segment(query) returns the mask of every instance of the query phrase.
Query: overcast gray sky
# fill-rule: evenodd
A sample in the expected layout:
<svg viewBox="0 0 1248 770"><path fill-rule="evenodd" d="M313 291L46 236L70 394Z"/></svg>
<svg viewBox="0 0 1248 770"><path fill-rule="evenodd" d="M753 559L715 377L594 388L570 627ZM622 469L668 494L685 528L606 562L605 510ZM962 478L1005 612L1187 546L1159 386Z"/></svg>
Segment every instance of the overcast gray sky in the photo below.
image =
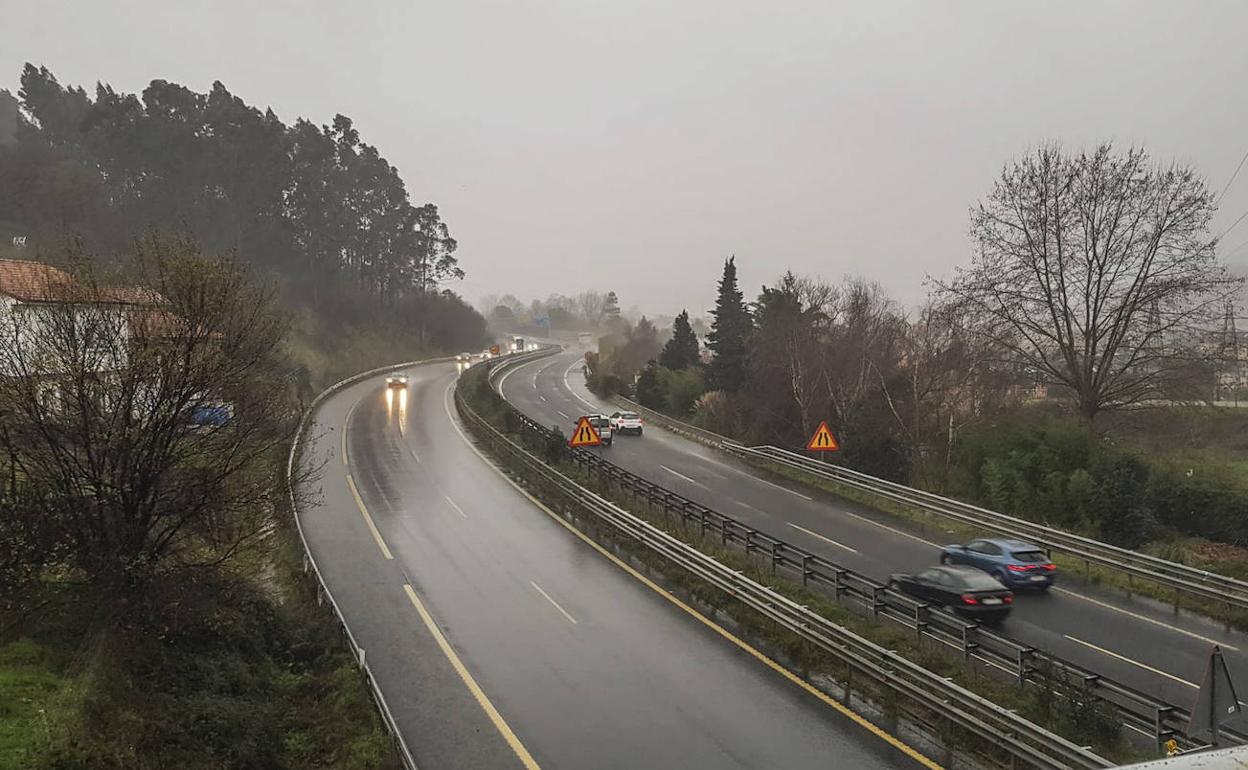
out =
<svg viewBox="0 0 1248 770"><path fill-rule="evenodd" d="M354 2L117 0L109 3L0 0L0 84L14 89L24 61L47 65L62 82L139 91L155 77L205 91L217 78L254 106L271 106L287 123L302 115L323 123L342 111L400 169L415 202L437 202L460 244L466 297L511 292L525 299L592 288L617 290L623 304L654 314L708 306L723 258L735 252L748 298L785 269L834 279L850 272L879 280L907 305L921 300L925 274L944 275L968 256L967 207L987 192L1005 160L1048 138L1081 147L1102 138L1146 145L1157 160L1192 163L1219 192L1248 148L1248 2L945 2L767 3L727 0ZM1247 167L1222 201L1218 232L1248 209ZM1248 240L1247 220L1226 236L1226 253ZM1232 260L1248 260L1248 244Z"/></svg>

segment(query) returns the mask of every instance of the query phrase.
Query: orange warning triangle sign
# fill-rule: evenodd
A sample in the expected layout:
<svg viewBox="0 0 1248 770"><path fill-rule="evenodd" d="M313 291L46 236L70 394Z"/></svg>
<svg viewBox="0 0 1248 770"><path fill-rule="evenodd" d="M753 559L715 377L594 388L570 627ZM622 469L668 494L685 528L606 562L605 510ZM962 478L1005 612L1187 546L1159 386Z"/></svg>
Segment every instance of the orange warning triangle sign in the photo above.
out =
<svg viewBox="0 0 1248 770"><path fill-rule="evenodd" d="M597 446L602 444L601 437L597 430L590 422L588 417L581 417L568 443L571 448L590 446Z"/></svg>
<svg viewBox="0 0 1248 770"><path fill-rule="evenodd" d="M835 451L839 450L839 444L829 428L826 421L822 421L817 430L808 443L806 448L811 451Z"/></svg>

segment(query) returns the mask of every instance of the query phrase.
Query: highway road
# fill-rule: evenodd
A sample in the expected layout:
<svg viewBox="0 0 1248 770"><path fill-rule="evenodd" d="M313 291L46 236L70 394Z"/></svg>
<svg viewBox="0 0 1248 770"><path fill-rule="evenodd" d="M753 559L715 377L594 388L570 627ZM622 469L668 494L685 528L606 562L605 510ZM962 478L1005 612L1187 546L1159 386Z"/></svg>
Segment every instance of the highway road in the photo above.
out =
<svg viewBox="0 0 1248 770"><path fill-rule="evenodd" d="M864 727L767 665L733 640L605 556L531 501L483 459L462 433L450 399L459 367L444 363L413 368L405 397L387 393L380 378L357 384L327 399L315 416L310 462L322 464L319 499L299 515L312 552L365 653L421 768L612 768L917 767L917 756L894 739Z"/></svg>
<svg viewBox="0 0 1248 770"><path fill-rule="evenodd" d="M825 493L763 474L729 456L649 425L643 437L618 436L611 447L600 450L613 462L700 503L881 581L896 572L915 572L938 561L938 544L900 521ZM1017 597L1015 608L1001 630L1025 644L1051 652L1116 680L1185 707L1193 703L1212 643L1221 644L1240 692L1248 692L1248 635L1225 631L1221 625L1186 613L1178 615L1154 602L1128 598L1117 592L1083 584L1066 574L1048 595L1024 594ZM505 397L529 416L569 434L577 416L593 410L609 414L617 409L585 389L580 352L571 351L514 368L501 382Z"/></svg>

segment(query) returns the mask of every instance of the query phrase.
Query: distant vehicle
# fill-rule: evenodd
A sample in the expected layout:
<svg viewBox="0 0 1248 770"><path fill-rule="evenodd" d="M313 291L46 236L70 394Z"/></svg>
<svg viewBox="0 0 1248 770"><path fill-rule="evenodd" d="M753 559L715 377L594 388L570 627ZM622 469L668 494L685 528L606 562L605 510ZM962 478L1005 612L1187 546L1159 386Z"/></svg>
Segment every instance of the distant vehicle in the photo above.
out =
<svg viewBox="0 0 1248 770"><path fill-rule="evenodd" d="M578 344L583 347L593 347L594 338L593 334L589 332L580 332L578 335Z"/></svg>
<svg viewBox="0 0 1248 770"><path fill-rule="evenodd" d="M639 436L643 434L643 422L641 416L633 412L615 412L610 417L610 423L613 431L622 434L632 433Z"/></svg>
<svg viewBox="0 0 1248 770"><path fill-rule="evenodd" d="M1045 591L1055 582L1056 566L1041 548L1033 544L1011 539L976 539L964 545L954 544L944 546L940 559L942 564L966 565L989 573L1003 585L1013 588L1034 588Z"/></svg>
<svg viewBox="0 0 1248 770"><path fill-rule="evenodd" d="M603 414L590 414L585 416L598 432L603 445L608 446L612 445L613 436L613 432L610 418Z"/></svg>
<svg viewBox="0 0 1248 770"><path fill-rule="evenodd" d="M988 575L974 568L963 566L944 566L931 568L916 575L896 574L891 577L889 586L926 603L952 609L955 613L990 624L1000 623L1010 612L1014 597L1012 592Z"/></svg>
<svg viewBox="0 0 1248 770"><path fill-rule="evenodd" d="M510 348L512 352L520 353L525 351L525 341L523 337L515 336L512 341Z"/></svg>
<svg viewBox="0 0 1248 770"><path fill-rule="evenodd" d="M408 375L404 372L396 372L386 377L386 384L388 388L392 388L403 389L407 387L408 379Z"/></svg>
<svg viewBox="0 0 1248 770"><path fill-rule="evenodd" d="M192 411L190 421L192 425L210 427L222 427L228 424L233 415L232 405L222 402L201 404Z"/></svg>
<svg viewBox="0 0 1248 770"><path fill-rule="evenodd" d="M472 358L472 354L467 352L462 352L458 354L457 359L458 362L470 362Z"/></svg>

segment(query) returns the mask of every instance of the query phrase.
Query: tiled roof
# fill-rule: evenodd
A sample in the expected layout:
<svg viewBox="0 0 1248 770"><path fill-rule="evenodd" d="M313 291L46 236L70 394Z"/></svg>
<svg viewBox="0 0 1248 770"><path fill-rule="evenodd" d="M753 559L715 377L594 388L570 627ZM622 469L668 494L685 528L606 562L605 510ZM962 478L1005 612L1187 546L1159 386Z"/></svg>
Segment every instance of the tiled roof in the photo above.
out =
<svg viewBox="0 0 1248 770"><path fill-rule="evenodd" d="M70 275L52 266L30 261L0 259L0 294L7 295L22 302L51 302L62 301L68 297L72 284Z"/></svg>
<svg viewBox="0 0 1248 770"><path fill-rule="evenodd" d="M52 266L32 261L0 259L0 294L8 295L21 302L78 302L152 306L164 304L164 298L156 292L145 288L104 286L92 289L77 284L69 273Z"/></svg>

